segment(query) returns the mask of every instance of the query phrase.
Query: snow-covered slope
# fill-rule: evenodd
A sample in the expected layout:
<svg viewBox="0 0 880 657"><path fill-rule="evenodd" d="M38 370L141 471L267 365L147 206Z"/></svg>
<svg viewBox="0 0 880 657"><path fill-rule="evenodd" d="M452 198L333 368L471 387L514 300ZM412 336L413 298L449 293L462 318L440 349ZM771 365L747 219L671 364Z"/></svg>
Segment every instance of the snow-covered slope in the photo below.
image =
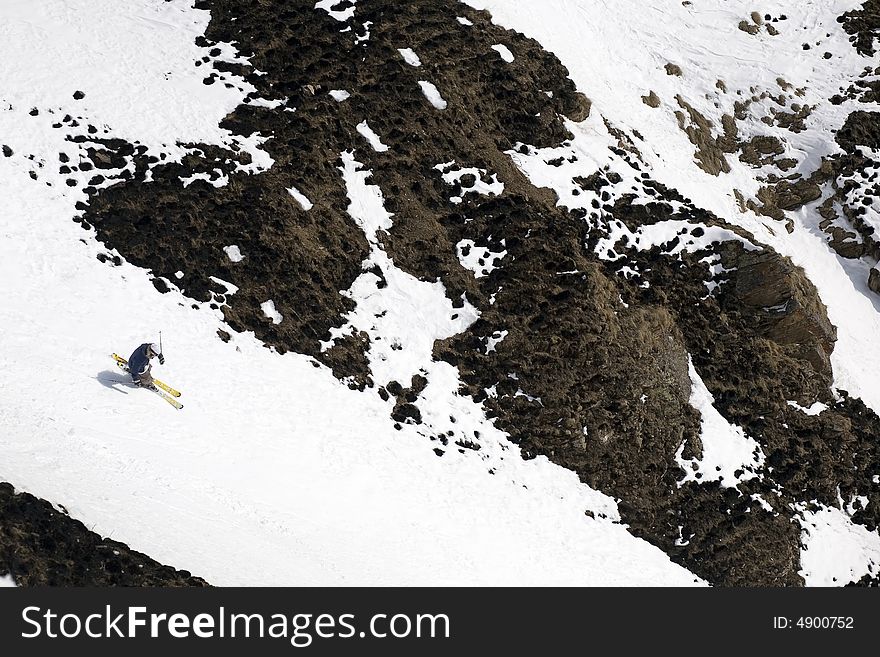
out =
<svg viewBox="0 0 880 657"><path fill-rule="evenodd" d="M88 527L217 584L565 584L570 585L841 584L879 576L880 305L878 211L871 199L879 159L872 113L880 62L863 35L854 48L850 15L862 2L598 0L469 0L465 2L263 3L245 10L233 0L93 2L7 0L0 7L0 275L5 291L0 310L0 479L65 507ZM162 330L167 360L157 375L184 391L182 411L126 383L108 353L127 353Z"/></svg>
<svg viewBox="0 0 880 657"><path fill-rule="evenodd" d="M216 339L222 316L204 304L195 306L177 291L159 295L146 271L124 263L112 269L96 258L101 245L71 220L90 171L57 172L58 153L69 153L73 165L82 161L80 148L52 125L68 115L108 136L136 141L172 159L181 156L180 142L229 144L233 137L217 123L249 91L204 85L193 61L206 51L193 43L210 16L181 2L21 2L0 6L0 57L3 61L0 140L12 153L0 159L0 278L3 282L0 353L0 479L63 505L86 526L219 585L423 584L690 584L697 579L649 544L631 536L619 522L615 501L580 483L576 475L541 459L525 462L473 401L458 395L455 369L431 361L430 341L455 330L441 286L405 280L389 289L390 319L377 330L406 339L417 328L397 367L437 370L427 391L437 413L456 414L465 425L484 434L482 454L451 448L443 459L410 424L395 428L389 405L371 391L352 390L306 355L273 353L248 333L235 334L228 343ZM184 410L178 412L147 391L129 388L109 357L111 350L126 354L141 342L153 340L162 329L167 361L158 374L183 391ZM359 178L351 183L352 215L366 223L380 221L381 202ZM376 246L373 256L394 282L393 266ZM420 317L392 314L405 303ZM355 162L339 177L357 178ZM40 180L28 177L36 164Z"/></svg>

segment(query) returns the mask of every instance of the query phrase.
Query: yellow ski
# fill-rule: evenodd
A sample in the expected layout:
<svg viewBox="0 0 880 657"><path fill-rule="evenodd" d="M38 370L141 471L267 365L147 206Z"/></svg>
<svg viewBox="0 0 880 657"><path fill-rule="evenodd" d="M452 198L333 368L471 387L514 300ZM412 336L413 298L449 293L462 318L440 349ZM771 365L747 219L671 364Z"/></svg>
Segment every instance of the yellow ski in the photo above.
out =
<svg viewBox="0 0 880 657"><path fill-rule="evenodd" d="M155 385L174 397L180 397L181 393L167 384L159 380L154 378L153 382ZM128 360L113 352L112 357L122 369L128 371Z"/></svg>

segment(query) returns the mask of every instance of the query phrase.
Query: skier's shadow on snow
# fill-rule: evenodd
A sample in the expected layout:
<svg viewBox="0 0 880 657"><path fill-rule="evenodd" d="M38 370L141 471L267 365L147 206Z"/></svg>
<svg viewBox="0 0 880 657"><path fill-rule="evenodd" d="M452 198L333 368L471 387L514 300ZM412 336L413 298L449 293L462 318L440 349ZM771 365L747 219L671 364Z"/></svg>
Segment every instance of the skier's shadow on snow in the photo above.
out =
<svg viewBox="0 0 880 657"><path fill-rule="evenodd" d="M124 394L128 394L127 390L119 389L122 388L132 388L134 384L121 378L120 372L110 370L106 370L98 373L94 378L105 387Z"/></svg>

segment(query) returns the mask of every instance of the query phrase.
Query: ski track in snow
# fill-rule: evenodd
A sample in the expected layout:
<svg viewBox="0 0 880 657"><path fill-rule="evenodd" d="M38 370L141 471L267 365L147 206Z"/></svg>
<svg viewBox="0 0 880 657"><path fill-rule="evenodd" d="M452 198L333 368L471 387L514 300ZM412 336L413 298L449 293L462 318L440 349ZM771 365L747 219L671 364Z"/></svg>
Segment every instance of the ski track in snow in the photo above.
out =
<svg viewBox="0 0 880 657"><path fill-rule="evenodd" d="M180 1L161 3L137 0L122 4L98 0L73 9L65 2L8 0L0 6L0 59L11 64L0 72L0 134L16 155L1 158L0 275L6 293L0 309L0 367L5 375L0 381L0 480L64 506L91 529L218 585L489 585L689 585L697 579L657 549L629 534L618 521L615 501L580 483L576 475L541 459L525 462L472 399L458 396L458 371L423 354L412 363L428 372L429 384L421 394L427 427L446 428L450 411L460 416L459 427L486 437L480 454L450 449L439 459L432 443L411 424L395 430L388 405L372 391L354 392L305 356L268 350L249 333L235 334L227 344L215 337L222 317L205 303L197 309L175 289L159 295L146 272L127 263L112 268L95 259L103 247L71 219L83 193L54 172L54 157L73 148L46 112L68 113L176 159L186 152L176 143L240 144L254 155L253 172L272 164L258 146L267 136L233 137L217 125L252 89L233 77L236 88L200 84L204 73L191 65L205 51L192 43L207 25L208 14ZM155 373L182 391L186 408L178 412L146 392L123 385L109 355L151 339L162 329L167 360ZM48 164L36 182L29 179L27 153ZM232 45L219 44L225 60L239 61ZM316 7L344 20L323 0ZM382 228L382 214L366 218ZM71 99L75 89L86 93L82 101ZM384 255L374 243L372 258Z"/></svg>

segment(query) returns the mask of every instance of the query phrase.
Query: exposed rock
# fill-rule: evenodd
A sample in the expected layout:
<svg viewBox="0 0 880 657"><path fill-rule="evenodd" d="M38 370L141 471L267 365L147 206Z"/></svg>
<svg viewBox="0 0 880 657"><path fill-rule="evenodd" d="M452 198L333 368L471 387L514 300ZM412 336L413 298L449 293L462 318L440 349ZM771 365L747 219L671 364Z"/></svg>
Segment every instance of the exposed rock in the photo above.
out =
<svg viewBox="0 0 880 657"><path fill-rule="evenodd" d="M836 135L836 142L848 152L852 153L859 144L874 149L880 148L880 112L855 111L851 113Z"/></svg>
<svg viewBox="0 0 880 657"><path fill-rule="evenodd" d="M575 92L570 94L563 96L562 111L571 121L580 122L586 120L590 115L592 102L583 93Z"/></svg>
<svg viewBox="0 0 880 657"><path fill-rule="evenodd" d="M643 102L650 107L655 108L659 107L661 103L660 99L654 91L650 91L648 95L641 97Z"/></svg>
<svg viewBox="0 0 880 657"><path fill-rule="evenodd" d="M783 210L793 210L798 208L821 197L821 191L818 184L812 180L807 179L803 179L792 183L783 179L775 188L776 202L777 207Z"/></svg>
<svg viewBox="0 0 880 657"><path fill-rule="evenodd" d="M738 252L729 264L737 269L734 279L733 292L742 303L760 311L765 335L779 344L797 347L793 353L809 362L821 376L826 377L830 386L832 376L830 358L836 338L836 329L827 318L826 308L819 299L815 288L800 268L796 267L787 259L773 252L743 251Z"/></svg>
<svg viewBox="0 0 880 657"><path fill-rule="evenodd" d="M778 138L773 136L757 136L740 146L741 150L740 160L754 166L760 166L772 163L774 160L773 156L782 154L784 151L784 146Z"/></svg>
<svg viewBox="0 0 880 657"><path fill-rule="evenodd" d="M357 332L337 339L329 349L322 353L321 360L330 367L334 375L341 380L346 380L353 389L363 390L367 387L373 385L369 364L366 354L369 347L369 336L363 332Z"/></svg>
<svg viewBox="0 0 880 657"><path fill-rule="evenodd" d="M813 107L809 105L800 105L796 111L789 112L781 111L771 106L770 111L772 118L764 117L763 121L770 125L775 125L783 128L795 133L799 133L806 130L805 120L811 115Z"/></svg>
<svg viewBox="0 0 880 657"><path fill-rule="evenodd" d="M849 11L838 18L838 22L842 24L844 30L851 35L850 41L861 55L871 58L875 53L875 44L880 27L880 0L866 0L859 9Z"/></svg>
<svg viewBox="0 0 880 657"><path fill-rule="evenodd" d="M753 24L745 20L741 20L738 25L738 29L747 33L753 35L757 34L760 28L759 25Z"/></svg>
<svg viewBox="0 0 880 657"><path fill-rule="evenodd" d="M19 586L207 586L206 582L186 571L178 570L161 564L119 542L108 539L88 530L83 523L56 509L50 504L27 493L16 493L9 483L0 483L0 576L11 573Z"/></svg>
<svg viewBox="0 0 880 657"><path fill-rule="evenodd" d="M696 147L695 155L699 166L710 175L717 175L730 172L730 167L724 154L735 152L737 147L736 137L737 131L734 117L727 115L722 116L722 125L723 133L717 136L713 132L713 123L686 101L681 95L676 95L677 103L688 113L689 122L683 113L677 111L679 126L687 135L692 144Z"/></svg>
<svg viewBox="0 0 880 657"><path fill-rule="evenodd" d="M880 269L876 266L870 270L868 281L868 285L871 290L880 295Z"/></svg>

